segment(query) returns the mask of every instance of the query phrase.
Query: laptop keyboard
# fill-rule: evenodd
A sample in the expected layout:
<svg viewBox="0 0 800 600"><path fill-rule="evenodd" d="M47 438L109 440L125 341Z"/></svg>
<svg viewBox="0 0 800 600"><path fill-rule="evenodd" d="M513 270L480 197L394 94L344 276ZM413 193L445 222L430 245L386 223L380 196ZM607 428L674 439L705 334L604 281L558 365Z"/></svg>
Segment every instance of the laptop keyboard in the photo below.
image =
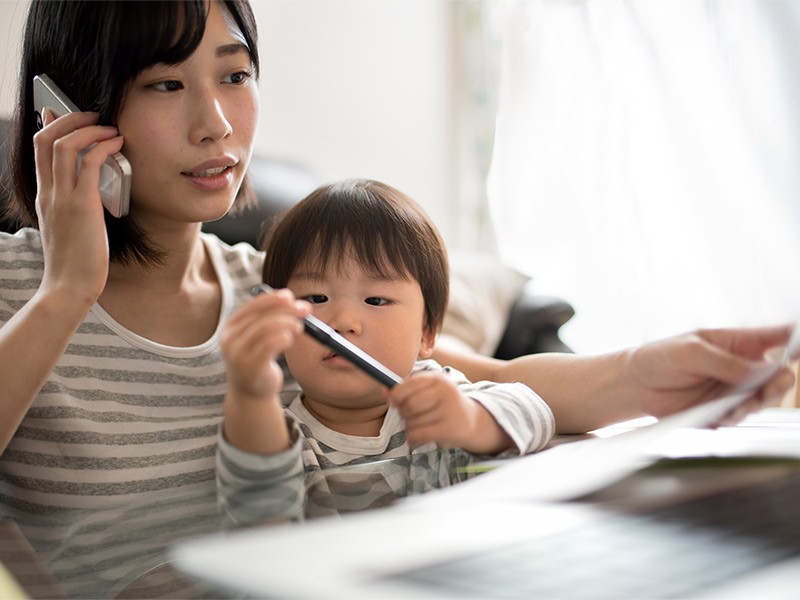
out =
<svg viewBox="0 0 800 600"><path fill-rule="evenodd" d="M764 566L800 554L800 469L795 469L787 476L756 485L692 500L645 514L609 513L608 517L581 528L523 542L392 576L461 597L502 598L672 598L701 593L703 589L726 582Z"/></svg>

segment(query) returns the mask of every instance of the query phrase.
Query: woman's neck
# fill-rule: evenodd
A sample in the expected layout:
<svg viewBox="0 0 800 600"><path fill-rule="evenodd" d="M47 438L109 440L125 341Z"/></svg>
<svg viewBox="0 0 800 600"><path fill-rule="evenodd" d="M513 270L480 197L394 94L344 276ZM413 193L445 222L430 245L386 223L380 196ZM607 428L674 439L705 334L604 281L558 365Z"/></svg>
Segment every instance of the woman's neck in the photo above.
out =
<svg viewBox="0 0 800 600"><path fill-rule="evenodd" d="M111 263L109 269L108 285L131 285L162 288L160 290L177 292L213 273L209 271L210 265L200 235L194 232L187 232L183 235L152 237L152 243L164 254L160 264L144 265L134 262L127 264Z"/></svg>
<svg viewBox="0 0 800 600"><path fill-rule="evenodd" d="M168 247L160 246L164 251L164 264L152 266L111 264L106 286L98 301L102 308L124 327L145 338L165 345L182 347L198 345L209 339L217 328L222 302L221 287L212 262L200 237L195 235L193 240L180 244L172 242Z"/></svg>

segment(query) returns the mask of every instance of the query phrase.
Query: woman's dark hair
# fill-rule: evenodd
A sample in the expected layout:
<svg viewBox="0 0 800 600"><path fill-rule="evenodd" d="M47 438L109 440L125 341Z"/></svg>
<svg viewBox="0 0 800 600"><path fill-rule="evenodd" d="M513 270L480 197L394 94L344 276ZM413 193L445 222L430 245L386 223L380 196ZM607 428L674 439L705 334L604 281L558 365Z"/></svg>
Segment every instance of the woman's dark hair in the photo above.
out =
<svg viewBox="0 0 800 600"><path fill-rule="evenodd" d="M188 58L201 43L212 0L142 1L33 0L28 13L24 36L12 159L14 189L7 216L21 226L39 227L35 207L37 190L33 142L37 124L33 103L32 81L35 74L47 74L81 110L99 112L99 124L115 124L129 85L141 70L159 63L176 64ZM131 217L116 219L106 214L111 260L123 263L134 261L149 264L160 262L161 254ZM256 77L259 69L256 22L248 0L220 0L238 25L247 43ZM237 209L252 199L248 185L243 185L236 202Z"/></svg>
<svg viewBox="0 0 800 600"><path fill-rule="evenodd" d="M433 333L440 330L448 301L449 287L449 273L446 249L438 230L421 207L405 194L386 184L372 180L352 179L320 187L288 211L269 231L266 238L266 256L262 274L264 282L276 288L284 288L298 266L303 264L315 269L324 270L331 266L339 268L345 258L354 257L366 271L377 276L399 275L419 282L425 305L425 324Z"/></svg>

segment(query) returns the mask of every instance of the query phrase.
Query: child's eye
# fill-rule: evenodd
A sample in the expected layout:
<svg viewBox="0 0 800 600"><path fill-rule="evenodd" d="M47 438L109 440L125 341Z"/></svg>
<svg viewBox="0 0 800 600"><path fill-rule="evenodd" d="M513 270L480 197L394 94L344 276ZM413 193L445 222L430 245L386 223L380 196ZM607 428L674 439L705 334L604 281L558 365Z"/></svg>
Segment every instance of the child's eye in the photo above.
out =
<svg viewBox="0 0 800 600"><path fill-rule="evenodd" d="M328 301L328 297L322 294L312 294L301 298L312 304L320 304Z"/></svg>
<svg viewBox="0 0 800 600"><path fill-rule="evenodd" d="M231 74L225 78L226 82L236 85L240 85L246 82L252 75L250 72L242 70L244 71L238 71Z"/></svg>
<svg viewBox="0 0 800 600"><path fill-rule="evenodd" d="M389 300L385 298L379 297L370 297L365 300L367 304L375 306L382 306L388 304Z"/></svg>
<svg viewBox="0 0 800 600"><path fill-rule="evenodd" d="M168 80L166 81L162 81L154 83L147 86L158 91L167 92L172 92L177 91L183 88L182 82L175 80Z"/></svg>

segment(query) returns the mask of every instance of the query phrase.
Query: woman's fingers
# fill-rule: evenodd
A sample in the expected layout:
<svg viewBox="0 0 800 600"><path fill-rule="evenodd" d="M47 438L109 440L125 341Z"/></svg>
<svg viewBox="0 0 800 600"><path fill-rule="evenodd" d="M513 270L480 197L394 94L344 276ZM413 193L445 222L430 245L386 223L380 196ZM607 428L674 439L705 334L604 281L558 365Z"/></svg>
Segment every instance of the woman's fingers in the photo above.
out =
<svg viewBox="0 0 800 600"><path fill-rule="evenodd" d="M737 329L730 330L722 329L699 330L698 337L707 344L706 351L701 354L706 368L721 381L730 384L738 383L753 372L754 364L765 360L765 353L772 348L783 346L787 343L792 329L790 324L770 327Z"/></svg>
<svg viewBox="0 0 800 600"><path fill-rule="evenodd" d="M82 157L81 162L81 167L75 187L82 194L88 195L94 192L99 194L100 178L100 171L103 164L110 156L120 151L123 145L124 141L122 136L115 136L103 141L97 142L95 146Z"/></svg>
<svg viewBox="0 0 800 600"><path fill-rule="evenodd" d="M726 329L706 330L642 346L634 352L636 377L647 387L667 390L686 389L692 386L701 386L709 392L713 391L712 383L722 385L738 385L755 375L763 366L765 353L769 348L786 343L791 328L780 326L767 328L734 330Z"/></svg>
<svg viewBox="0 0 800 600"><path fill-rule="evenodd" d="M71 193L79 181L78 165L80 159L80 179L87 182L82 186L84 192L95 192L99 195L99 173L101 165L112 154L120 150L123 142L116 129L112 127L90 126L72 132L56 140L53 144L52 173L54 190L58 198L62 198ZM87 151L81 158L81 151Z"/></svg>
<svg viewBox="0 0 800 600"><path fill-rule="evenodd" d="M759 392L759 398L766 406L777 405L789 391L793 386L795 382L795 376L793 370L787 366L783 366L780 370Z"/></svg>
<svg viewBox="0 0 800 600"><path fill-rule="evenodd" d="M55 119L50 111L46 111L43 116L45 127L36 133L33 139L39 189L53 185L53 146L57 140L74 131L97 124L98 113L72 113Z"/></svg>
<svg viewBox="0 0 800 600"><path fill-rule="evenodd" d="M40 220L49 221L47 215L59 208L68 211L69 215L81 219L86 218L81 214L81 209L94 210L100 219L102 212L99 189L101 165L111 156L122 148L123 140L115 127L97 126L97 113L71 113L55 119L49 109L44 116L45 127L34 136L35 158L38 184L37 209Z"/></svg>

